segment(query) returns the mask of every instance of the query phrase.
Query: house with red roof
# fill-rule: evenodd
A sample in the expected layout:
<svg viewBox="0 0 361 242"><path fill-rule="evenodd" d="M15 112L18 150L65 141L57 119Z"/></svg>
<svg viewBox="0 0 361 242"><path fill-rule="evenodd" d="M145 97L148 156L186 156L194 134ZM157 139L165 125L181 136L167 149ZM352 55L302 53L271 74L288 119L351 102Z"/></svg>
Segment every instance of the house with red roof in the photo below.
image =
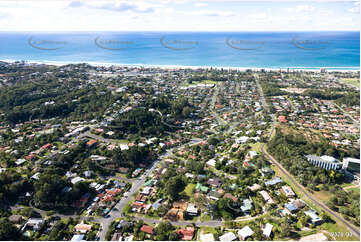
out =
<svg viewBox="0 0 361 242"><path fill-rule="evenodd" d="M97 141L93 139L91 140L90 140L86 143L88 147L90 147L96 144L97 142Z"/></svg>
<svg viewBox="0 0 361 242"><path fill-rule="evenodd" d="M279 122L284 123L288 122L287 121L286 117L284 116L279 116L278 118Z"/></svg>
<svg viewBox="0 0 361 242"><path fill-rule="evenodd" d="M192 240L192 239L194 235L194 227L187 227L184 229L179 229L177 232L180 237L181 240L188 240L186 241Z"/></svg>
<svg viewBox="0 0 361 242"><path fill-rule="evenodd" d="M153 235L154 233L154 228L152 226L144 225L143 225L140 230L142 232Z"/></svg>
<svg viewBox="0 0 361 242"><path fill-rule="evenodd" d="M45 149L50 149L52 146L52 144L48 143L44 145L40 148Z"/></svg>

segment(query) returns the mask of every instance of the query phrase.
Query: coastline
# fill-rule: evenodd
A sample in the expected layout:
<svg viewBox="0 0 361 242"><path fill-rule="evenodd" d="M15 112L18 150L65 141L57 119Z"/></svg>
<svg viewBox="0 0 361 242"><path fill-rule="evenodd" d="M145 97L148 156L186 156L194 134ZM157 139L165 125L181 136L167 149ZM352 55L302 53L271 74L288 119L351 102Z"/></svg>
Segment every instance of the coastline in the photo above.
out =
<svg viewBox="0 0 361 242"><path fill-rule="evenodd" d="M240 67L218 66L198 66L176 65L172 65L150 64L131 64L99 62L95 62L71 61L66 62L60 61L55 61L33 60L0 60L0 61L5 62L11 63L24 61L28 64L42 64L47 65L62 66L72 64L78 64L85 63L94 66L98 67L102 66L107 67L113 66L126 67L142 67L149 68L172 69L218 69L216 70L225 69L243 71L249 70L258 71L264 70L267 71L287 71L288 68L290 72L291 71L299 71L320 72L322 68L329 72L359 72L361 67Z"/></svg>

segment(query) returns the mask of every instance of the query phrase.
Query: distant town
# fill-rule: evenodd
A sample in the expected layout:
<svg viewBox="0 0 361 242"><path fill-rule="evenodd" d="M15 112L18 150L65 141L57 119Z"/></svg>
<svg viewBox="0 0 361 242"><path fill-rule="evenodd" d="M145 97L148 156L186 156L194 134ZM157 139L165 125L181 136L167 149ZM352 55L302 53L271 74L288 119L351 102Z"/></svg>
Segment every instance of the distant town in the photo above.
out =
<svg viewBox="0 0 361 242"><path fill-rule="evenodd" d="M356 71L263 70L215 68L167 68L132 66L94 66L87 64L50 65L21 62L0 62L0 240L60 240L83 241L87 240L130 241L150 240L171 241L317 240L360 240L360 72Z"/></svg>

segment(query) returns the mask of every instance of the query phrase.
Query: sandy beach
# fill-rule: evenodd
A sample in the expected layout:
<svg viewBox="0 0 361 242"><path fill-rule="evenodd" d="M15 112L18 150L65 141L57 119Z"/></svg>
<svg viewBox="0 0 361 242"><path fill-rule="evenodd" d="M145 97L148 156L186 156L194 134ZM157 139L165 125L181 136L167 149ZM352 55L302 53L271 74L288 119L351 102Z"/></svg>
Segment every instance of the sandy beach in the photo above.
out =
<svg viewBox="0 0 361 242"><path fill-rule="evenodd" d="M103 66L108 67L112 66L131 67L157 68L164 69L212 69L210 68L219 70L223 69L243 71L249 70L258 71L264 70L265 71L287 71L289 68L289 71L293 71L300 72L298 71L316 72L320 72L322 68L328 71L326 72L359 72L361 68L357 67L286 67L288 68L282 67L278 68L248 67L238 67L216 66L195 66L173 65L161 65L153 64L155 65L143 64L129 64L115 63L93 62L83 62L71 61L67 62L51 61L25 61L26 63L31 64L41 64L59 66L67 65L72 64L78 64L85 63L94 66ZM0 60L5 62L12 63L18 61L23 61L21 60Z"/></svg>

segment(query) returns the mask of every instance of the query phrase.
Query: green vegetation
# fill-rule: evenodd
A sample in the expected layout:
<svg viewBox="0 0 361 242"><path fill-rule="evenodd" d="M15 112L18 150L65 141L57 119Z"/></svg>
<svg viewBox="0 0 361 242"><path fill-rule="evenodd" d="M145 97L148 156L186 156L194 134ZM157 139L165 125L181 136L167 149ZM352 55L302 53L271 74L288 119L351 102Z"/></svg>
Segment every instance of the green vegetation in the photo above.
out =
<svg viewBox="0 0 361 242"><path fill-rule="evenodd" d="M0 240L3 241L10 241L15 239L18 240L23 240L22 236L19 234L18 230L7 218L3 217L4 218L0 218Z"/></svg>
<svg viewBox="0 0 361 242"><path fill-rule="evenodd" d="M320 142L309 140L302 135L297 133L289 133L287 134L283 133L279 127L277 127L275 137L268 143L268 149L275 158L280 161L283 166L292 174L295 176L302 185L308 187L313 190L318 190L317 185L322 184L326 190L327 186L344 183L345 179L343 172L337 172L333 170L327 170L311 165L304 157L304 155L311 154L323 155L324 154L331 155L337 157L344 155L326 142L322 141Z"/></svg>
<svg viewBox="0 0 361 242"><path fill-rule="evenodd" d="M358 226L360 225L360 192L359 190L353 191L344 191L341 187L337 186L338 187L332 188L331 187L330 191L333 195L330 200L327 204L330 208L342 214L345 218L353 223Z"/></svg>
<svg viewBox="0 0 361 242"><path fill-rule="evenodd" d="M358 78L342 78L340 79L342 83L343 82L357 87L360 87L360 79Z"/></svg>
<svg viewBox="0 0 361 242"><path fill-rule="evenodd" d="M171 177L165 184L165 193L169 196L171 200L175 200L179 197L179 193L183 191L186 185L186 182L185 182L183 177L181 176L174 176L176 177Z"/></svg>

